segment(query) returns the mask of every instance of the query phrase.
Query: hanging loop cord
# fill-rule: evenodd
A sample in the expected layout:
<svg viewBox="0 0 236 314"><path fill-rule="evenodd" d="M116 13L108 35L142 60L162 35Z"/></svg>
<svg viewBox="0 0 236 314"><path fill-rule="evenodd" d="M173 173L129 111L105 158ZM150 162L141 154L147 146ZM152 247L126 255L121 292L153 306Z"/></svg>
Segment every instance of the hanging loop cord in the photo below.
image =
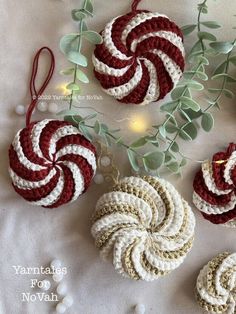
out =
<svg viewBox="0 0 236 314"><path fill-rule="evenodd" d="M134 0L131 7L132 11L133 12L137 11L137 8L138 4L143 0Z"/></svg>
<svg viewBox="0 0 236 314"><path fill-rule="evenodd" d="M39 98L43 93L50 81L54 71L55 65L55 60L54 55L51 49L47 47L42 47L37 53L34 58L32 69L32 72L30 82L30 86L31 102L28 108L26 115L26 126L29 126L31 118L33 111L34 110ZM46 77L41 87L37 92L35 84L39 63L39 58L41 54L43 51L47 51L49 54L51 59L50 68Z"/></svg>

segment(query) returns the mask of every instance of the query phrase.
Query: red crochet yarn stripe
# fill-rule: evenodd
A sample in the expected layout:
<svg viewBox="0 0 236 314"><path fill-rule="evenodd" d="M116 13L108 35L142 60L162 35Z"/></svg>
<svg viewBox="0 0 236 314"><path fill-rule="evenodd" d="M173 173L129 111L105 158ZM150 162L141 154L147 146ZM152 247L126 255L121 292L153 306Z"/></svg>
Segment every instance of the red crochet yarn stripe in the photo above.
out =
<svg viewBox="0 0 236 314"><path fill-rule="evenodd" d="M215 154L212 159L212 177L214 181L215 186L221 191L230 191L226 194L218 195L209 190L206 184L201 169L196 175L193 184L194 190L207 204L222 208L229 205L231 201L232 197L235 197L236 187L236 167L230 170L231 179L233 182L233 184L228 184L225 180L224 174L226 165L230 157L235 150L236 152L236 145L233 143L231 143L226 151L227 152L219 152ZM202 212L203 217L208 220L215 224L222 224L227 222L236 218L236 206L232 209L224 212L220 214L207 214ZM221 163L217 163L218 160Z"/></svg>
<svg viewBox="0 0 236 314"><path fill-rule="evenodd" d="M97 46L94 53L95 76L100 82L105 91L112 94L119 102L138 104L146 103L164 98L166 94L171 91L180 78L183 71L185 63L183 51L179 50L183 43L183 36L180 28L166 17L142 10L137 10L137 5L139 1L134 1L132 8L132 12L111 21L110 32L108 24L102 34L104 39L103 43ZM156 93L160 89L158 96L147 97L150 85L154 81ZM135 82L130 82L134 79L138 64L141 64L142 72L141 78L136 78ZM152 65L156 74L156 80L151 71ZM121 70L125 70L123 74L118 74L117 70ZM127 38L123 36L128 29ZM122 94L122 90L128 90ZM125 57L118 55L122 53Z"/></svg>

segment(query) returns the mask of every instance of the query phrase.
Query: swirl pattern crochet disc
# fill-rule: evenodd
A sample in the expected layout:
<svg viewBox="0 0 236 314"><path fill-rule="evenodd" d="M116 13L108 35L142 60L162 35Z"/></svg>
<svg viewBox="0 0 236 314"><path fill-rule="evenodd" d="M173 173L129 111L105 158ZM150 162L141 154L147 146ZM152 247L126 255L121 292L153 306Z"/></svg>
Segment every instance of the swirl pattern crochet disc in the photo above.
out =
<svg viewBox="0 0 236 314"><path fill-rule="evenodd" d="M97 46L94 52L93 59L95 70L95 76L100 82L102 87L106 93L114 97L119 101L123 103L142 104L147 104L164 98L166 94L170 92L180 79L183 72L185 63L184 59L185 53L183 43L183 36L179 27L166 16L161 14L138 10L119 17L115 18L108 23L102 33L103 39L103 43Z"/></svg>
<svg viewBox="0 0 236 314"><path fill-rule="evenodd" d="M234 314L236 310L236 253L231 254L229 253L222 253L213 259L201 270L197 280L196 290L196 294L197 300L200 306L206 311L210 313L215 313Z"/></svg>
<svg viewBox="0 0 236 314"><path fill-rule="evenodd" d="M236 144L231 143L225 152L219 152L213 155L212 161L203 162L201 170L196 175L193 184L194 190L193 197L193 201L196 206L202 213L205 218L215 224L225 224L228 226L235 227L236 209L236 198L235 194L236 178Z"/></svg>
<svg viewBox="0 0 236 314"><path fill-rule="evenodd" d="M133 177L127 177L120 180L114 187L113 191L102 196L97 203L95 213L93 219L92 234L95 239L96 246L100 249L101 256L105 258L112 256L114 266L117 271L124 276L133 279L151 281L169 273L181 264L192 247L193 241L195 223L195 219L190 207L181 197L174 187L165 180L148 176L143 178Z"/></svg>
<svg viewBox="0 0 236 314"><path fill-rule="evenodd" d="M96 169L95 147L83 136L79 132L77 128L68 123L63 121L51 120L46 119L39 122L32 123L27 127L19 131L15 137L9 151L9 156L10 166L9 171L13 186L17 193L32 204L50 208L57 207L69 202L75 201L88 187Z"/></svg>

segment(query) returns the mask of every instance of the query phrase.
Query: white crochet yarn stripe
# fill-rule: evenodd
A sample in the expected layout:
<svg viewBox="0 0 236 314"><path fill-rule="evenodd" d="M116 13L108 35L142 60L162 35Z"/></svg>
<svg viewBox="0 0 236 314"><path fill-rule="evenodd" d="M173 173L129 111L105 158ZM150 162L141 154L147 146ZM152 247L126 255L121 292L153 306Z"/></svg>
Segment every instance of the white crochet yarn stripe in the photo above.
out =
<svg viewBox="0 0 236 314"><path fill-rule="evenodd" d="M131 45L131 51L134 52L136 51L137 45L146 39L153 37L158 37L164 39L165 39L175 46L179 49L183 57L185 56L185 52L182 40L183 39L176 34L170 31L159 31L157 32L152 32L139 37L138 39L134 39Z"/></svg>
<svg viewBox="0 0 236 314"><path fill-rule="evenodd" d="M62 127L61 127L55 131L50 140L49 149L49 155L52 160L53 155L56 151L56 145L59 140L66 136L71 135L76 135L80 134L79 129L71 125L67 125Z"/></svg>
<svg viewBox="0 0 236 314"><path fill-rule="evenodd" d="M206 265L200 272L200 273L197 280L197 290L199 294L202 299L207 301L210 304L220 306L218 305L223 305L226 303L229 296L229 294L224 295L217 297L212 296L208 291L205 283L206 281L206 277L208 269L208 265Z"/></svg>
<svg viewBox="0 0 236 314"><path fill-rule="evenodd" d="M141 80L143 73L141 64L139 60L137 58L137 63L138 63L136 68L135 73L128 83L127 81L125 84L115 87L107 89L105 89L106 93L118 99L121 99L128 95L135 87L137 87Z"/></svg>
<svg viewBox="0 0 236 314"><path fill-rule="evenodd" d="M213 214L215 215L224 213L234 209L234 208L236 204L236 197L234 193L231 194L231 198L230 202L226 205L222 206L216 205L212 205L207 202L200 197L195 191L193 194L193 202L198 209L203 212L207 214Z"/></svg>
<svg viewBox="0 0 236 314"><path fill-rule="evenodd" d="M172 81L174 85L175 87L176 85L182 76L183 73L179 66L166 54L160 50L156 49L152 50L151 51L151 52L157 55L162 61L164 66Z"/></svg>
<svg viewBox="0 0 236 314"><path fill-rule="evenodd" d="M116 270L126 277L129 277L128 270L125 259L127 249L132 246L130 259L136 272L141 279L150 281L155 279L162 275L161 270L165 273L172 271L182 263L186 254L181 254L170 260L162 257L155 253L152 247L153 242L157 244L158 249L169 252L184 248L183 245L192 241L195 224L194 216L186 202L182 200L180 196L173 186L164 180L155 178L165 192L173 206L174 213L169 215L168 220L164 229L163 235L159 232L148 233L151 223L157 226L157 222L160 224L165 217L166 211L164 208L164 204L158 192L146 181L140 178L133 177L124 178L119 181L118 185L130 187L132 189L145 192L149 199L153 200L154 209L152 209L148 203L142 199L130 193L120 191L116 191L103 195L97 203L95 213L99 214L103 210L104 206L126 205L131 206L140 213L137 215L126 213L112 212L98 219L93 225L91 231L94 238L98 238L109 232L109 237L101 249L101 254L103 258L107 258L113 250L113 263ZM142 266L141 259L144 253L148 262L154 267L160 269L158 274L150 272ZM183 224L184 214L187 215L186 225L181 234L179 232ZM115 232L110 233L113 227L118 227ZM158 211L160 205L161 210L161 214L158 218ZM153 215L156 215L153 220Z"/></svg>
<svg viewBox="0 0 236 314"><path fill-rule="evenodd" d="M231 178L231 172L236 166L236 151L234 151L231 155L227 162L225 166L224 175L225 180L228 184L232 185L234 184Z"/></svg>
<svg viewBox="0 0 236 314"><path fill-rule="evenodd" d="M148 70L150 77L150 81L149 86L147 92L143 101L140 105L145 105L151 102L155 101L159 98L160 94L160 87L159 85L157 72L155 67L151 61L145 58L139 58L144 60L144 63Z"/></svg>
<svg viewBox="0 0 236 314"><path fill-rule="evenodd" d="M94 172L96 171L96 158L93 152L85 147L84 147L80 145L70 144L60 149L55 155L55 160L57 160L61 157L68 154L72 154L79 155L86 159L87 161L91 166Z"/></svg>
<svg viewBox="0 0 236 314"><path fill-rule="evenodd" d="M23 151L20 140L20 135L23 130L19 130L21 131L18 131L14 139L12 144L15 152L16 152L18 158L20 163L26 168L33 171L39 171L47 169L47 167L45 166L39 165L32 162L26 157Z"/></svg>
<svg viewBox="0 0 236 314"><path fill-rule="evenodd" d="M218 189L215 183L213 176L212 163L209 161L207 161L202 164L202 171L204 180L207 187L207 188L215 194L220 195L228 194L233 190L222 190Z"/></svg>
<svg viewBox="0 0 236 314"><path fill-rule="evenodd" d="M169 19L167 16L162 14L149 12L141 12L143 13L139 13L129 21L129 23L124 29L122 33L121 39L124 45L126 45L126 40L131 31L133 31L136 27L145 22L153 18L163 17Z"/></svg>
<svg viewBox="0 0 236 314"><path fill-rule="evenodd" d="M54 189L45 197L37 201L29 202L33 205L44 206L50 206L57 202L59 199L62 193L64 186L64 182L65 182L64 178L64 174L62 170L63 169L59 169L60 173L59 179ZM57 165L56 167L58 168Z"/></svg>
<svg viewBox="0 0 236 314"><path fill-rule="evenodd" d="M93 53L92 60L97 72L98 72L101 74L112 75L110 76L120 77L122 76L130 69L131 65L129 65L123 68L119 69L117 69L110 67L101 61L96 58L94 54Z"/></svg>
<svg viewBox="0 0 236 314"><path fill-rule="evenodd" d="M102 34L103 40L106 47L112 56L113 56L121 60L129 60L133 57L132 56L128 56L119 51L115 45L112 38L112 31L113 25L115 22L120 16L118 16L110 21L105 27L105 28Z"/></svg>
<svg viewBox="0 0 236 314"><path fill-rule="evenodd" d="M236 253L230 254L228 253L222 262L217 267L216 272L213 278L208 279L207 275L210 267L210 262L204 266L199 275L197 281L197 286L196 284L197 291L201 299L213 306L227 305L227 311L223 313L235 313L235 295L232 290L236 288ZM230 270L233 270L233 274L228 279L227 283L228 288L223 287L222 282L222 276ZM214 284L216 291L217 295L213 295L210 290L209 292L208 285L210 284L209 280Z"/></svg>
<svg viewBox="0 0 236 314"><path fill-rule="evenodd" d="M70 202L74 202L83 192L85 187L84 180L84 178L79 168L75 163L68 161L63 161L62 163L68 167L72 173L74 181L74 193L72 198Z"/></svg>
<svg viewBox="0 0 236 314"><path fill-rule="evenodd" d="M52 179L55 174L56 176L56 170L55 168L51 169L48 175L43 179L39 181L31 181L24 179L20 177L10 168L9 169L9 173L11 178L14 183L14 185L23 190L39 188L45 185Z"/></svg>
<svg viewBox="0 0 236 314"><path fill-rule="evenodd" d="M236 228L236 219L233 219L223 224L223 226L230 228Z"/></svg>

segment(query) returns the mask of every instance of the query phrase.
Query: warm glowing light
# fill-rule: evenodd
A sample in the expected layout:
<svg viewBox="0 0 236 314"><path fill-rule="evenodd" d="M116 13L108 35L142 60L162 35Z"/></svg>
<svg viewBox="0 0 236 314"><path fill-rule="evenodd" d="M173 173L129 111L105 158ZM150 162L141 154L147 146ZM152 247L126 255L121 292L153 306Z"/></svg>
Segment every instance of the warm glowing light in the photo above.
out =
<svg viewBox="0 0 236 314"><path fill-rule="evenodd" d="M217 164L222 164L226 161L224 160L219 160L214 162Z"/></svg>
<svg viewBox="0 0 236 314"><path fill-rule="evenodd" d="M57 86L58 91L59 89L61 93L66 96L67 94L68 96L70 94L69 90L65 87L69 84L67 83L63 83Z"/></svg>
<svg viewBox="0 0 236 314"><path fill-rule="evenodd" d="M129 124L129 128L133 131L139 133L145 132L146 131L148 126L147 122L143 116L136 116L132 118Z"/></svg>

